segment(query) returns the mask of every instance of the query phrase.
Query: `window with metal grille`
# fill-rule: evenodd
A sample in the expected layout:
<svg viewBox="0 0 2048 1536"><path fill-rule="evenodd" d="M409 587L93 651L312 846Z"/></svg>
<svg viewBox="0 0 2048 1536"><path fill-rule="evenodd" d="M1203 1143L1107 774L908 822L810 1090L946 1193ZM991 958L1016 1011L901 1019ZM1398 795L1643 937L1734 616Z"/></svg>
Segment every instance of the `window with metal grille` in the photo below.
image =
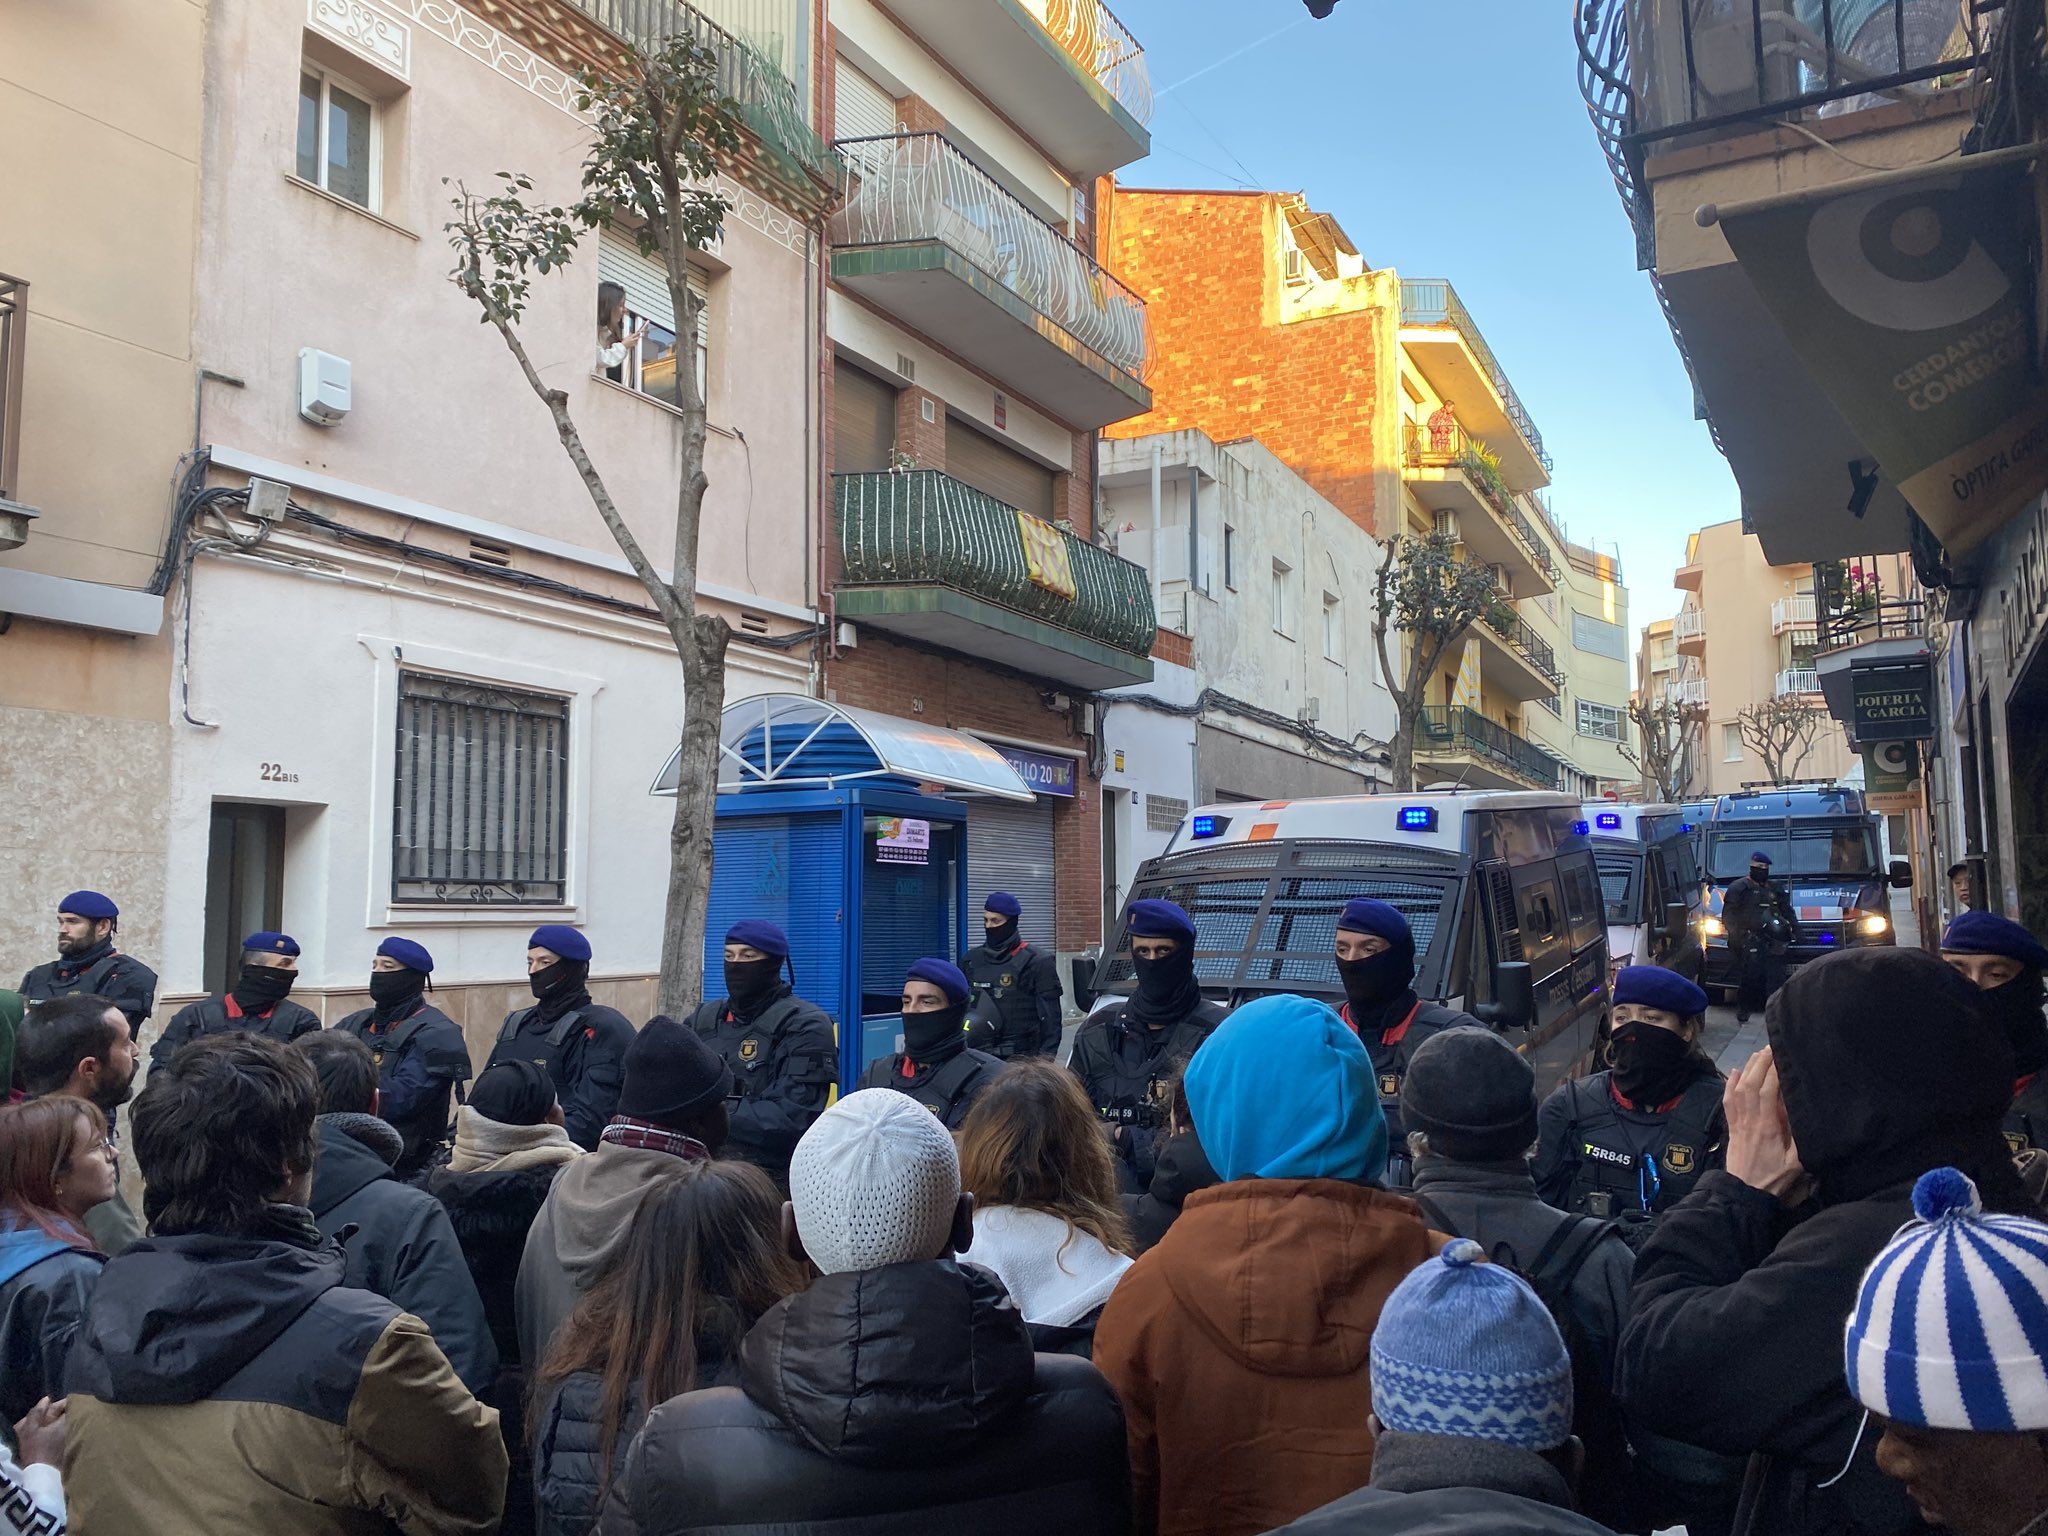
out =
<svg viewBox="0 0 2048 1536"><path fill-rule="evenodd" d="M1580 699L1577 703L1577 733L1617 742L1625 741L1624 714L1619 708Z"/></svg>
<svg viewBox="0 0 2048 1536"><path fill-rule="evenodd" d="M566 809L568 798L568 699L519 689L412 672L401 672L395 772L392 896L394 902L459 905L512 904L559 905L566 900Z"/></svg>

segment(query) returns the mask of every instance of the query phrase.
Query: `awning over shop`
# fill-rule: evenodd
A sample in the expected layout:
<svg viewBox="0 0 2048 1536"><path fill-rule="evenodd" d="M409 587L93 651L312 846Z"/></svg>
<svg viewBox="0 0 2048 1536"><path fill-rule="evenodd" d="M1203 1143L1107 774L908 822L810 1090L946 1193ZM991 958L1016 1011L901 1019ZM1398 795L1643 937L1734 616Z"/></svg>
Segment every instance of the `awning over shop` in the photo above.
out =
<svg viewBox="0 0 2048 1536"><path fill-rule="evenodd" d="M1025 803L1036 798L1015 770L994 748L963 734L911 720L834 704L804 695L770 694L740 700L725 708L721 721L719 793L726 794L768 789L817 790L867 783L934 784L965 792ZM666 761L649 793L673 796L678 785L680 748Z"/></svg>

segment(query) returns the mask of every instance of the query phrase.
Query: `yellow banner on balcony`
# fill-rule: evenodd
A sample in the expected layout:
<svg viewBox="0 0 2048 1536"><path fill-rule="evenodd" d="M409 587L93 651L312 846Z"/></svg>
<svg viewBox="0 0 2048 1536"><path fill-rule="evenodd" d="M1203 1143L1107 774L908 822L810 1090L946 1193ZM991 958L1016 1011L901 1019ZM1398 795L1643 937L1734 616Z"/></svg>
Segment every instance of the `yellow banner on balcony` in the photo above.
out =
<svg viewBox="0 0 2048 1536"><path fill-rule="evenodd" d="M1064 534L1050 523L1019 510L1016 514L1027 565L1027 576L1033 584L1069 600L1076 598L1077 590L1069 548Z"/></svg>

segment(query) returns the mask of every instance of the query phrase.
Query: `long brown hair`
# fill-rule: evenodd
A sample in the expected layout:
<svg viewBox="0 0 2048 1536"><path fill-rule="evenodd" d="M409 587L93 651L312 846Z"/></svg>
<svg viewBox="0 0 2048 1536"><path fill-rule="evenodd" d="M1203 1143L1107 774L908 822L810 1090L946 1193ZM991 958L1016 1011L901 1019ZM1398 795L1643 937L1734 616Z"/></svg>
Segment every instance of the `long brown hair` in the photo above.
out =
<svg viewBox="0 0 2048 1536"><path fill-rule="evenodd" d="M683 1162L659 1180L639 1205L625 1240L558 1331L533 1379L529 1423L537 1441L551 1394L569 1377L587 1371L601 1377L599 1504L608 1491L614 1454L636 1388L645 1412L696 1386L700 1360L707 1351L732 1360L747 1329L774 1303L802 1288L802 1275L781 1244L781 1198L767 1174L749 1164L724 1161Z"/></svg>
<svg viewBox="0 0 2048 1536"><path fill-rule="evenodd" d="M85 1123L97 1139L106 1136L105 1115L87 1100L69 1095L50 1095L0 1109L0 1216L11 1218L16 1226L32 1225L49 1237L80 1247L91 1247L91 1240L57 1204L56 1184L72 1167L80 1121Z"/></svg>
<svg viewBox="0 0 2048 1536"><path fill-rule="evenodd" d="M1133 1244L1119 1200L1112 1155L1094 1109L1074 1076L1050 1061L1026 1059L1013 1062L992 1080L970 1109L959 1131L962 1188L975 1197L977 1208L1008 1205L1039 1211L1064 1219L1070 1231L1089 1234L1114 1252L1130 1254Z"/></svg>

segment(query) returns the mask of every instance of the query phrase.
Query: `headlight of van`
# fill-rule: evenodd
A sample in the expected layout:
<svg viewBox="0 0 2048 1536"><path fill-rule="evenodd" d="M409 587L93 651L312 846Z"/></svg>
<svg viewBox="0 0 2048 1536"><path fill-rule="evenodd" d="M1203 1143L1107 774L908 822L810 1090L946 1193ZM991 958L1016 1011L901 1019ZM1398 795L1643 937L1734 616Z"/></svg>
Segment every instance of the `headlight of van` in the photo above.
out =
<svg viewBox="0 0 2048 1536"><path fill-rule="evenodd" d="M1720 917L1711 915L1704 918L1702 925L1703 933L1710 938L1725 936L1726 930L1725 925Z"/></svg>
<svg viewBox="0 0 2048 1536"><path fill-rule="evenodd" d="M1889 931L1891 924L1888 916L1878 913L1867 913L1860 916L1855 923L1855 930L1858 935L1864 937L1878 937Z"/></svg>

